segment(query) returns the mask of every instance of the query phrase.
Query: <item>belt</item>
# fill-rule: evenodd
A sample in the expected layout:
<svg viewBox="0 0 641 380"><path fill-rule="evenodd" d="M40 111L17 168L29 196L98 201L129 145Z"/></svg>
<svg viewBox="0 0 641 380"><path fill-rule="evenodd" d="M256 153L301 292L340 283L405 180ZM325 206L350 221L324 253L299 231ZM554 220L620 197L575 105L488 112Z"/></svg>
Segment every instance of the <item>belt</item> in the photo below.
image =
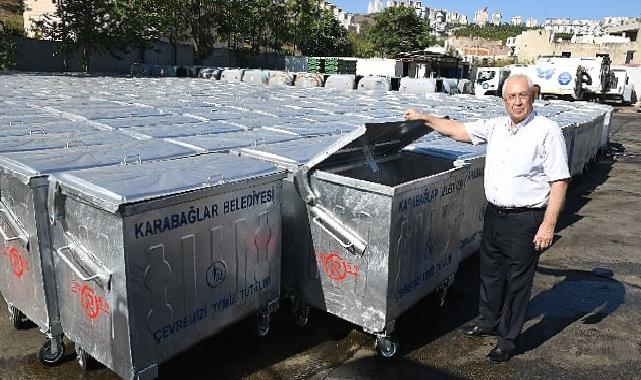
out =
<svg viewBox="0 0 641 380"><path fill-rule="evenodd" d="M545 207L506 207L498 206L488 202L488 207L498 213L520 213L532 211L543 211L547 208Z"/></svg>

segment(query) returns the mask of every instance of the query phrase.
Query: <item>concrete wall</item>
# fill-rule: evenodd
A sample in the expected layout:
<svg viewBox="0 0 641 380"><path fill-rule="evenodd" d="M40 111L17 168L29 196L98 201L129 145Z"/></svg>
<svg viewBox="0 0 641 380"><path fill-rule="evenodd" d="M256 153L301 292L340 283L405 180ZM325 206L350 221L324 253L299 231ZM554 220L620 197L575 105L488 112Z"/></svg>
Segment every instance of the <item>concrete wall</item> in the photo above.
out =
<svg viewBox="0 0 641 380"><path fill-rule="evenodd" d="M62 56L55 56L54 52L57 42L53 41L24 38L17 38L17 65L15 69L21 71L49 72L82 71L80 62L81 54L77 52L71 56L66 65ZM259 68L277 70L285 70L285 56L277 54L235 54L232 50L224 48L218 48L213 51L213 55L202 63L207 66L228 67ZM115 52L115 56L108 53L93 54L91 58L89 72L125 74L130 73L130 68L133 63L141 62L140 52L136 50L122 51ZM144 62L149 64L172 65L174 54L172 46L167 43L159 42L144 52ZM176 65L194 65L193 46L180 44L177 46L176 59Z"/></svg>
<svg viewBox="0 0 641 380"><path fill-rule="evenodd" d="M529 30L516 37L516 54L520 63L530 63L536 60L539 56L546 55L560 55L564 52L571 52L571 57L594 57L598 54L608 54L613 64L625 64L628 51L634 51L633 59L630 64L641 64L641 41L637 41L628 43L616 43L594 44L562 42L553 42L553 32L544 30Z"/></svg>

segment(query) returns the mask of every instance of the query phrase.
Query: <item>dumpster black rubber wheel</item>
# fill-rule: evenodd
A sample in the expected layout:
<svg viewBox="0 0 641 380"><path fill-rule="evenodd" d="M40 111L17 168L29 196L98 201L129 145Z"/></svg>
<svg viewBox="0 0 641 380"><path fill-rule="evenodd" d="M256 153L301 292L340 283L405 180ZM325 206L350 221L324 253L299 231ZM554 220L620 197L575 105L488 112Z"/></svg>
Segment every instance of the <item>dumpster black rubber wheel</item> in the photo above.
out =
<svg viewBox="0 0 641 380"><path fill-rule="evenodd" d="M100 363L92 356L79 346L76 346L76 352L77 356L76 358L79 365L84 371L89 371L101 368L102 364Z"/></svg>
<svg viewBox="0 0 641 380"><path fill-rule="evenodd" d="M309 306L304 304L299 304L301 305L296 306L293 311L294 316L296 325L300 327L304 327L307 325L309 318L310 312L310 308Z"/></svg>
<svg viewBox="0 0 641 380"><path fill-rule="evenodd" d="M30 326L30 322L27 318L24 313L22 313L19 309L12 305L9 305L9 311L10 315L12 324L16 330L21 330L25 329Z"/></svg>
<svg viewBox="0 0 641 380"><path fill-rule="evenodd" d="M397 353L399 346L399 342L395 338L391 337L382 337L380 336L376 338L375 345L376 350L378 355L384 358L391 358Z"/></svg>
<svg viewBox="0 0 641 380"><path fill-rule="evenodd" d="M270 328L271 315L268 313L263 313L265 314L260 313L258 317L257 332L258 336L262 337L266 336L269 332Z"/></svg>
<svg viewBox="0 0 641 380"><path fill-rule="evenodd" d="M61 341L56 350L56 352L52 352L52 340L47 340L40 349L38 353L38 359L43 365L52 367L59 364L65 352L65 344Z"/></svg>

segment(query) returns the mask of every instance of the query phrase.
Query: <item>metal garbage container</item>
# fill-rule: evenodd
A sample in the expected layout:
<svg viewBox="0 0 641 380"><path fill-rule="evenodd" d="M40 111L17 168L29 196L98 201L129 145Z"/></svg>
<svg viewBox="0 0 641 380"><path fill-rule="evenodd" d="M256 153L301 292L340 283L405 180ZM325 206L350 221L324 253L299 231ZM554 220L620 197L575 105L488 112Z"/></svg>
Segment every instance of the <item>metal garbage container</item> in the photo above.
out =
<svg viewBox="0 0 641 380"><path fill-rule="evenodd" d="M394 123L366 124L345 135L314 138L309 146L303 141L240 149L239 154L269 160L293 172L291 189L285 187L283 217L284 290L293 300L296 316L301 325L306 323L310 306L327 311L362 327L367 332L377 335L377 349L383 356L393 356L399 344L391 336L396 318L426 295L438 289L446 290L458 266L458 229L468 165L454 166L451 161L428 157L401 149L426 132L423 123ZM300 150L286 149L295 143L301 143Z"/></svg>
<svg viewBox="0 0 641 380"><path fill-rule="evenodd" d="M280 294L281 186L284 171L268 163L226 154L209 154L202 156L129 166L93 169L57 174L50 178L50 195L55 272L62 327L65 333L76 345L81 365L93 357L126 379L152 379L157 377L159 364L249 315L259 315L258 334L265 335L269 328L270 314L277 308Z"/></svg>
<svg viewBox="0 0 641 380"><path fill-rule="evenodd" d="M53 365L58 363L64 352L53 273L50 233L47 212L48 175L57 172L100 166L133 164L148 160L155 160L194 155L194 150L161 141L135 141L117 146L96 146L26 152L3 153L0 157L0 230L2 237L0 244L0 289L8 305L14 326L20 328L28 319L35 323L49 339L38 352L42 364Z"/></svg>
<svg viewBox="0 0 641 380"><path fill-rule="evenodd" d="M460 225L460 235L458 241L461 261L472 255L480 249L484 217L484 211L487 203L484 190L485 145L475 145L460 143L448 138L442 138L422 143L414 144L407 146L406 150L425 155L429 157L435 157L450 160L455 165L468 164L470 169L466 178L465 190L463 202L463 210Z"/></svg>

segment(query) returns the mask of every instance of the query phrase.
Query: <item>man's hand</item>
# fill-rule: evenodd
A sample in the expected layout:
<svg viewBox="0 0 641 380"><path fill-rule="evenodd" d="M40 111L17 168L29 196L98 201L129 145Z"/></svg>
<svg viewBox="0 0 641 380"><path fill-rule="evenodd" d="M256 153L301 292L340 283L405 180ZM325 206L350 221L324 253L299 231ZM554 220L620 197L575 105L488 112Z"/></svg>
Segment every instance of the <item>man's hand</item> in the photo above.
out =
<svg viewBox="0 0 641 380"><path fill-rule="evenodd" d="M455 140L462 142L470 143L471 140L464 127L463 122L434 116L432 115L424 114L414 109L409 108L404 113L404 118L408 121L418 120L423 121L426 127L439 133L452 138Z"/></svg>
<svg viewBox="0 0 641 380"><path fill-rule="evenodd" d="M407 109L404 114L405 121L406 120L410 121L413 120L419 120L423 119L423 115L418 111L414 109Z"/></svg>
<svg viewBox="0 0 641 380"><path fill-rule="evenodd" d="M533 242L536 250L541 251L546 249L551 246L553 240L554 232L554 225L551 225L544 222L540 225L537 233L534 237Z"/></svg>

